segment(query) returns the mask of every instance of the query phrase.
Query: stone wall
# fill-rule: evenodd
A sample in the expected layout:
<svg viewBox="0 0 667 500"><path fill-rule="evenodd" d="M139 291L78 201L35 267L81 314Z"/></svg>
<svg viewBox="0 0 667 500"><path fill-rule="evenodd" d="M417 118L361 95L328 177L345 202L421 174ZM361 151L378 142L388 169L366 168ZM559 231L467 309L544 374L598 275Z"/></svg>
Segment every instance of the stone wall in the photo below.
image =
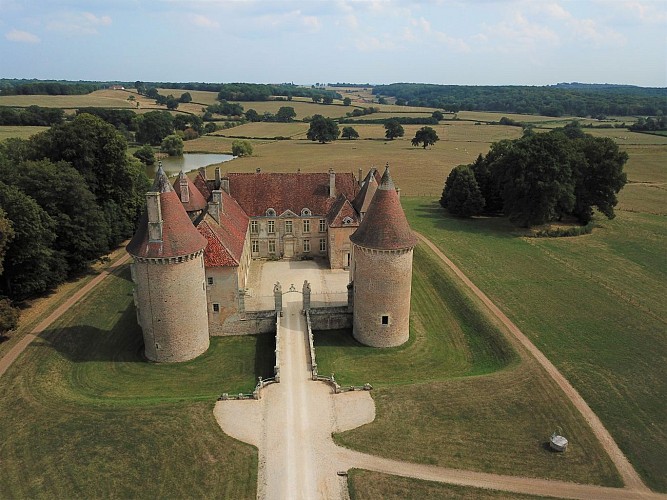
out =
<svg viewBox="0 0 667 500"><path fill-rule="evenodd" d="M360 342L371 347L391 347L403 344L409 337L409 326L413 249L402 251L384 251L367 249L354 245L354 310L353 335Z"/></svg>
<svg viewBox="0 0 667 500"><path fill-rule="evenodd" d="M135 292L138 319L143 331L146 357L150 360L160 362L177 362L193 359L207 350L209 345L209 335L206 306L205 278L202 251L194 255L183 257L181 262L164 263L162 259L145 259L135 258L133 274L136 286Z"/></svg>
<svg viewBox="0 0 667 500"><path fill-rule="evenodd" d="M348 311L348 306L343 306L341 307L331 307L311 308L309 312L311 325L314 331L346 329L352 328L353 320L352 313Z"/></svg>
<svg viewBox="0 0 667 500"><path fill-rule="evenodd" d="M349 226L351 227L329 228L328 241L328 250L329 264L331 269L345 269L349 267L347 257L352 251L352 245L349 238L351 234L355 232L357 228L356 226Z"/></svg>
<svg viewBox="0 0 667 500"><path fill-rule="evenodd" d="M242 315L237 313L226 318L224 322L217 326L215 330L211 330L211 336L223 336L242 335L266 333L275 333L276 325L276 312L272 310L267 311L257 311L247 312Z"/></svg>

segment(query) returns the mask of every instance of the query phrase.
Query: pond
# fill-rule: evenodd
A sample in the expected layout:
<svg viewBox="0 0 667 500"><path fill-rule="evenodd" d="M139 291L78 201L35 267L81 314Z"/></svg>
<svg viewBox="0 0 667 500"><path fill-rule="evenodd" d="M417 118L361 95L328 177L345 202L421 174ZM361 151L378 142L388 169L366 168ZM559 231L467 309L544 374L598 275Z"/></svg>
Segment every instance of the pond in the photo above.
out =
<svg viewBox="0 0 667 500"><path fill-rule="evenodd" d="M161 160L165 173L169 176L176 175L182 170L186 172L210 165L232 160L235 156L225 154L186 153L182 156L178 157L166 157ZM157 170L157 161L155 165L146 167L146 173L149 179L153 179Z"/></svg>

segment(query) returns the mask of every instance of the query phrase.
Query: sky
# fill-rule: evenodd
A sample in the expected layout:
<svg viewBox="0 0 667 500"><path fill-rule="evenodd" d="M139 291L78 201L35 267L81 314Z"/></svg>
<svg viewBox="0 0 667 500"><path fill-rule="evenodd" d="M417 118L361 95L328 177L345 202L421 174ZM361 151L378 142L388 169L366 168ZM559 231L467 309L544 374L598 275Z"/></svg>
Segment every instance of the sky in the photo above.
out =
<svg viewBox="0 0 667 500"><path fill-rule="evenodd" d="M0 78L25 78L112 81L237 82L309 84L343 82L379 84L397 82L415 82L466 85L547 85L564 82L607 83L667 87L667 0L213 0L0 0Z"/></svg>

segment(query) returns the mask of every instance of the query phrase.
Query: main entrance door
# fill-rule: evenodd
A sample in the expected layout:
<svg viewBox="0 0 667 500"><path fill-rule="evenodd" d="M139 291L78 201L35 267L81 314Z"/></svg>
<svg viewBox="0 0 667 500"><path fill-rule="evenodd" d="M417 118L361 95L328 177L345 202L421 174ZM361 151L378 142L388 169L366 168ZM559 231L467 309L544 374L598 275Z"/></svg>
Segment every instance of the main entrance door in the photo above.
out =
<svg viewBox="0 0 667 500"><path fill-rule="evenodd" d="M292 258L294 255L294 242L293 238L288 240L284 240L284 257L287 258Z"/></svg>

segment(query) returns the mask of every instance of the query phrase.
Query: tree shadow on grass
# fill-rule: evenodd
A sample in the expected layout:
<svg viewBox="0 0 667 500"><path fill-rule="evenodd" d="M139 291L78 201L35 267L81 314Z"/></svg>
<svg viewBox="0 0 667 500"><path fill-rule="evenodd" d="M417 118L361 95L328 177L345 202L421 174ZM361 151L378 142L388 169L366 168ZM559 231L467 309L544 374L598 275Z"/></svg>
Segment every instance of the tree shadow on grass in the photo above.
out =
<svg viewBox="0 0 667 500"><path fill-rule="evenodd" d="M424 201L416 206L412 211L418 219L430 219L435 221L434 227L446 231L473 233L490 237L508 239L520 237L525 235L525 231L512 225L506 217L500 216L485 216L466 218L461 218L453 216L440 206L437 201Z"/></svg>
<svg viewBox="0 0 667 500"><path fill-rule="evenodd" d="M91 325L75 325L62 328L48 329L40 334L40 338L46 341L47 345L60 353L72 362L108 361L121 362L146 362L143 353L144 347L142 332L136 321L136 315L134 306L130 305L124 311L110 330L104 330Z"/></svg>

